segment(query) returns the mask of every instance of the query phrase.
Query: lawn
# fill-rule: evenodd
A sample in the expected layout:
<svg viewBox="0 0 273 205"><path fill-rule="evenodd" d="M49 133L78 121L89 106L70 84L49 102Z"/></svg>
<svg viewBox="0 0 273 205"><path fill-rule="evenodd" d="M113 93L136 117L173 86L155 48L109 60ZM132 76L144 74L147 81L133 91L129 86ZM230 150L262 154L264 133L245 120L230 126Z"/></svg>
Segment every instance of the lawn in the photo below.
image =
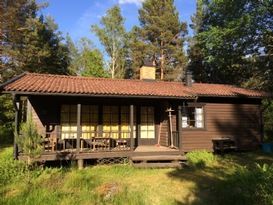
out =
<svg viewBox="0 0 273 205"><path fill-rule="evenodd" d="M49 205L54 204L121 204L204 204L244 204L249 203L256 204L273 204L272 195L268 192L259 199L260 195L252 197L251 192L261 185L263 188L267 180L272 180L272 175L267 175L268 178L257 180L257 176L248 170L257 170L257 163L263 165L264 163L273 164L273 156L263 154L259 152L251 153L239 153L216 157L216 159L205 166L199 166L195 167L191 166L180 169L136 169L129 165L120 165L110 166L105 165L91 166L79 171L75 167L63 168L37 168L29 172L22 163L12 161L12 149L8 147L0 150L0 204L14 204L18 205L22 204L31 205L45 204ZM260 166L260 172L268 171L265 166ZM246 190L242 189L244 185Z"/></svg>

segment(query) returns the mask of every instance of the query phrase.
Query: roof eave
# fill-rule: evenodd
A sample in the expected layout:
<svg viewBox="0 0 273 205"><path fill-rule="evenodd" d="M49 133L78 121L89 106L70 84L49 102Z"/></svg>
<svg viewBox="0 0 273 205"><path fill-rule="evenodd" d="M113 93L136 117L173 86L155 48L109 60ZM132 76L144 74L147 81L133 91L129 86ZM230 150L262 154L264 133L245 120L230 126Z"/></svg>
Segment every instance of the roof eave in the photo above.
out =
<svg viewBox="0 0 273 205"><path fill-rule="evenodd" d="M2 93L6 94L25 95L47 96L58 96L77 97L102 97L121 98L130 98L157 99L191 99L193 100L197 97L195 96L168 96L150 95L130 95L126 94L122 95L114 94L86 94L80 93L76 94L68 93L50 93L46 92L42 93L38 92L34 92L8 91L3 91Z"/></svg>
<svg viewBox="0 0 273 205"><path fill-rule="evenodd" d="M1 84L0 85L0 91L1 93L1 89L2 91L5 86L14 82L26 75L28 72L23 72L23 73L14 77L9 80L8 80L5 82Z"/></svg>

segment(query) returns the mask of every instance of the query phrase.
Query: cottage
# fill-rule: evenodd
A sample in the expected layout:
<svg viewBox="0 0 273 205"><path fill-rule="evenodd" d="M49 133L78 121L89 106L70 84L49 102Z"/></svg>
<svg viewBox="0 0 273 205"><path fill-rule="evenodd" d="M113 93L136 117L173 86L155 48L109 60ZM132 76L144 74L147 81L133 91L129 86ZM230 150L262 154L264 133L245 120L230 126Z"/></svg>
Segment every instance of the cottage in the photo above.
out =
<svg viewBox="0 0 273 205"><path fill-rule="evenodd" d="M39 160L56 160L73 159L82 161L86 159L115 158L129 157L136 160L142 157L153 156L150 160L167 159L170 155L177 159L186 152L202 149L211 151L218 148L223 142L228 141L232 144L227 148L236 148L240 150L256 149L262 141L263 132L262 125L261 100L267 95L262 92L240 88L229 85L197 83L192 83L191 75L187 75L186 82L165 82L155 80L155 69L151 66L141 67L140 80L133 80L109 79L30 73L20 75L1 85L1 93L12 93L16 110L16 128L17 132L20 123L26 120L26 113L31 113L40 134L44 141L44 151ZM15 143L15 158L23 159L24 155Z"/></svg>

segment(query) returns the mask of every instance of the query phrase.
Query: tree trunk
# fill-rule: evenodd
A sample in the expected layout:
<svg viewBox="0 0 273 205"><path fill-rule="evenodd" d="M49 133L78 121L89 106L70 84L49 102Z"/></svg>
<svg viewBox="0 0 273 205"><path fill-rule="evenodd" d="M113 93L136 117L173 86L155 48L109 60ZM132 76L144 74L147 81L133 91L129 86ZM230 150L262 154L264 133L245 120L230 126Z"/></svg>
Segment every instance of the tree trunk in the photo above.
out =
<svg viewBox="0 0 273 205"><path fill-rule="evenodd" d="M111 74L111 78L114 79L115 77L115 58L112 58L112 63Z"/></svg>
<svg viewBox="0 0 273 205"><path fill-rule="evenodd" d="M165 57L163 49L161 51L161 56L160 71L160 80L163 80L164 78L164 71L165 61Z"/></svg>
<svg viewBox="0 0 273 205"><path fill-rule="evenodd" d="M160 62L160 80L163 80L164 78L164 73L165 59L164 51L163 46L164 45L162 41L161 40L160 46L161 44L160 57L161 61Z"/></svg>

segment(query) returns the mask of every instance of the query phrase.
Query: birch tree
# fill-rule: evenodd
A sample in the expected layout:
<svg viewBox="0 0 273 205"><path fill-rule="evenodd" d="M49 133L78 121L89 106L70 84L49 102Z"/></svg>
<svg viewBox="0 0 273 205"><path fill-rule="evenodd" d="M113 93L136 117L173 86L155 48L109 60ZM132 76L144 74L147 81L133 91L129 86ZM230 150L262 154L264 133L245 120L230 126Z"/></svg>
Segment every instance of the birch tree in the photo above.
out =
<svg viewBox="0 0 273 205"><path fill-rule="evenodd" d="M106 52L110 58L109 70L112 78L123 78L125 73L126 56L127 48L126 49L127 41L127 35L124 26L124 19L121 14L119 6L114 6L107 11L105 16L101 17L100 25L91 25L91 31L95 33L98 37Z"/></svg>

